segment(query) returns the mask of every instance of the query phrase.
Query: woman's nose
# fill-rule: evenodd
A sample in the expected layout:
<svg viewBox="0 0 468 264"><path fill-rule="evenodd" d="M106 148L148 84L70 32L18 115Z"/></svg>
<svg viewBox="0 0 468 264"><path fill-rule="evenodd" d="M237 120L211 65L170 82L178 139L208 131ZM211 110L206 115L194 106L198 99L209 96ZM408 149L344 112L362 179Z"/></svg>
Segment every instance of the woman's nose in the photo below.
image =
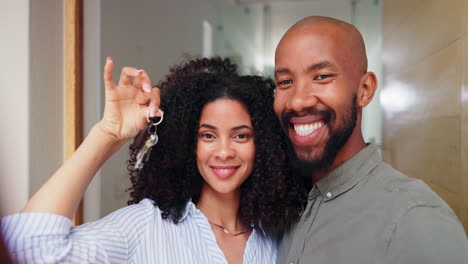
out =
<svg viewBox="0 0 468 264"><path fill-rule="evenodd" d="M222 160L226 160L231 158L235 156L235 151L230 142L220 142L218 146L217 145L216 154L215 152L216 157Z"/></svg>

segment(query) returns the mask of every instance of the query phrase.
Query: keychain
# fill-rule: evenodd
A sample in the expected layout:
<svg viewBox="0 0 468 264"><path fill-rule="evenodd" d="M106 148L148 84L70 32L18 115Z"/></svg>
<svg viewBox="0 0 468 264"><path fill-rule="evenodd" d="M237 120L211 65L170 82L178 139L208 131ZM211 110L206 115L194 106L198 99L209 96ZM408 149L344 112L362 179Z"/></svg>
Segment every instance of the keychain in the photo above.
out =
<svg viewBox="0 0 468 264"><path fill-rule="evenodd" d="M149 111L147 115L147 120L149 124L147 131L149 135L144 144L141 148L136 157L135 169L141 169L145 166L144 165L149 159L152 147L157 144L159 139L157 133L157 126L163 121L163 117L164 113L162 110L158 109L161 115L160 120L156 122L150 119L149 116Z"/></svg>

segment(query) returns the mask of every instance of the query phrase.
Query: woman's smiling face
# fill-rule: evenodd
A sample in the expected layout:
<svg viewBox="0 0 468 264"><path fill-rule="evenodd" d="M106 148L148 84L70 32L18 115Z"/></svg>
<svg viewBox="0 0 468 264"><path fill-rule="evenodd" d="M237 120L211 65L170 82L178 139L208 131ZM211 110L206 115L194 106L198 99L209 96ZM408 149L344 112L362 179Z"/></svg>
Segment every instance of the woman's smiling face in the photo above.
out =
<svg viewBox="0 0 468 264"><path fill-rule="evenodd" d="M229 99L219 99L206 105L201 113L197 138L196 157L197 155L197 167L206 184L218 193L225 194L238 191L240 186L250 175L254 167L255 153L254 133L250 115L242 104L237 101Z"/></svg>

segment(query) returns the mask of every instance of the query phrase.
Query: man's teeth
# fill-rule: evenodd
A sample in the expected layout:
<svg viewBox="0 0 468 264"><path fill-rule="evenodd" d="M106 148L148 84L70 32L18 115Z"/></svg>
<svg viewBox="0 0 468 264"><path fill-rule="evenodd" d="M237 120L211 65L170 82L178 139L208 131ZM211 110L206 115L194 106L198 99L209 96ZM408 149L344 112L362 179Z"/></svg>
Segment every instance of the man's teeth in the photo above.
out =
<svg viewBox="0 0 468 264"><path fill-rule="evenodd" d="M301 136L306 136L312 133L316 130L324 125L324 123L322 122L315 122L317 123L309 124L294 124L294 129L297 134Z"/></svg>

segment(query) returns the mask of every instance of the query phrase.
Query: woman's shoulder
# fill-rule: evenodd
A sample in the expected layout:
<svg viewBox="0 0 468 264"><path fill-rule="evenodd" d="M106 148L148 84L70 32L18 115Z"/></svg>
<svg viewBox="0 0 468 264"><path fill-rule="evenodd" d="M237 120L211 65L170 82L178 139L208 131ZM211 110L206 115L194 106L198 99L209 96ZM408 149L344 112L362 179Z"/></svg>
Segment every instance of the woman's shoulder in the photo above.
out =
<svg viewBox="0 0 468 264"><path fill-rule="evenodd" d="M145 198L138 203L126 206L115 211L109 214L103 218L103 220L112 222L116 223L123 222L132 222L137 221L141 222L141 221L145 222L149 221L155 216L160 215L159 209L154 203L151 199Z"/></svg>
<svg viewBox="0 0 468 264"><path fill-rule="evenodd" d="M148 231L151 225L155 223L155 217L160 217L159 209L155 206L153 201L149 199L144 199L138 203L126 206L119 209L96 221L88 223L72 228L71 233L76 236L86 236L91 233L102 233L106 235L112 234L114 240L122 239L122 241L126 241L131 244L138 243Z"/></svg>
<svg viewBox="0 0 468 264"><path fill-rule="evenodd" d="M146 198L135 204L129 205L125 207L119 209L113 212L101 219L101 220L115 223L119 224L141 223L145 223L150 224L150 223L157 224L162 221L167 219L163 219L162 214L163 212L152 199ZM186 218L190 213L194 214L197 209L193 203L190 200L186 205L182 218Z"/></svg>

